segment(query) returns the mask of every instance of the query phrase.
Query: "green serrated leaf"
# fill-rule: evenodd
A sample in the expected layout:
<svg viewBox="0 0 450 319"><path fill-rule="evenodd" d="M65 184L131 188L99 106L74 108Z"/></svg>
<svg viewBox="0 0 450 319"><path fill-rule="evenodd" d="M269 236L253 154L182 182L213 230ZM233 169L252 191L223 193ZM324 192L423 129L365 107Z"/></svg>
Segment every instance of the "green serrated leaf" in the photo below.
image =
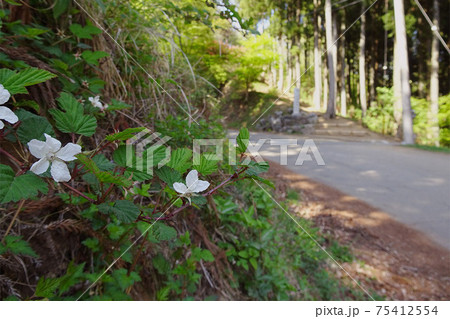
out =
<svg viewBox="0 0 450 319"><path fill-rule="evenodd" d="M60 278L60 282L58 286L59 294L61 294L67 291L74 285L78 283L82 276L85 263L80 264L76 266L72 260L69 264L65 275Z"/></svg>
<svg viewBox="0 0 450 319"><path fill-rule="evenodd" d="M132 186L132 181L128 179L123 176L117 175L113 175L112 173L108 172L99 172L96 176L100 182L114 184L128 188Z"/></svg>
<svg viewBox="0 0 450 319"><path fill-rule="evenodd" d="M32 198L37 196L39 192L46 194L48 191L48 187L47 183L37 176L32 173L29 173L22 175L16 177L14 172L11 167L6 165L0 164L0 203L16 202L22 199L27 199Z"/></svg>
<svg viewBox="0 0 450 319"><path fill-rule="evenodd" d="M170 264L161 253L159 253L152 259L152 263L155 269L162 275L167 274L170 270Z"/></svg>
<svg viewBox="0 0 450 319"><path fill-rule="evenodd" d="M105 155L101 154L98 154L93 157L92 158L92 159L97 166L101 171L108 171L112 170L115 166L115 164L106 158Z"/></svg>
<svg viewBox="0 0 450 319"><path fill-rule="evenodd" d="M122 145L114 152L113 157L114 161L120 166L132 169L138 171L147 173L151 173L151 168L156 166L166 158L166 147L159 145L153 145L146 149L139 155L136 149L135 145Z"/></svg>
<svg viewBox="0 0 450 319"><path fill-rule="evenodd" d="M71 24L69 28L72 33L76 36L81 39L92 39L92 35L100 34L102 31L98 28L91 25L87 25L84 27L79 24Z"/></svg>
<svg viewBox="0 0 450 319"><path fill-rule="evenodd" d="M53 15L56 20L59 16L60 16L65 12L66 12L68 8L71 1L72 0L56 0L54 5L53 8Z"/></svg>
<svg viewBox="0 0 450 319"><path fill-rule="evenodd" d="M140 171L134 168L136 163L136 158L134 148L131 151L129 159L130 163L127 162L127 147L124 145L120 145L113 154L113 159L116 164L122 167L125 167L126 169L124 176L128 177L132 177L133 180L138 181L142 181L150 179L152 175L146 172ZM132 166L127 166L130 164Z"/></svg>
<svg viewBox="0 0 450 319"><path fill-rule="evenodd" d="M40 112L40 108L39 104L32 100L21 100L14 103L14 106L19 107L27 107L31 108L37 112L38 113ZM16 114L17 116L17 113Z"/></svg>
<svg viewBox="0 0 450 319"><path fill-rule="evenodd" d="M245 153L249 143L249 132L247 128L244 127L240 129L240 130L236 140L238 145L237 150L239 154L244 153Z"/></svg>
<svg viewBox="0 0 450 319"><path fill-rule="evenodd" d="M28 93L24 87L33 85L44 82L52 78L56 77L56 75L48 71L36 68L27 68L16 73L14 72L12 73L6 72L9 76L1 83L11 94L24 93ZM4 76L3 74L0 78Z"/></svg>
<svg viewBox="0 0 450 319"><path fill-rule="evenodd" d="M88 238L81 243L90 249L94 252L100 251L99 240L96 238Z"/></svg>
<svg viewBox="0 0 450 319"><path fill-rule="evenodd" d="M215 154L202 154L200 158L200 164L192 166L200 173L204 175L208 175L214 172L218 169L218 164L217 166L218 161L215 159Z"/></svg>
<svg viewBox="0 0 450 319"><path fill-rule="evenodd" d="M156 175L170 187L172 187L175 182L181 182L182 178L181 174L177 171L169 167L165 166L161 168L156 170Z"/></svg>
<svg viewBox="0 0 450 319"><path fill-rule="evenodd" d="M155 167L166 158L166 147L165 147L161 145L155 145L148 148L143 152L142 157L144 163L144 167Z"/></svg>
<svg viewBox="0 0 450 319"><path fill-rule="evenodd" d="M109 141L123 141L133 138L136 132L137 133L142 131L146 128L144 127L138 127L134 128L129 128L124 130L124 131L108 135L105 139Z"/></svg>
<svg viewBox="0 0 450 319"><path fill-rule="evenodd" d="M22 4L12 0L5 0L5 2L7 2L9 4L13 5L22 6Z"/></svg>
<svg viewBox="0 0 450 319"><path fill-rule="evenodd" d="M57 109L53 109L49 110L49 111L55 120L57 128L61 131L67 133L74 133L86 136L92 136L95 132L97 126L97 122L94 116L86 115L83 114L83 107L71 94L63 92L57 100L59 105L62 110Z"/></svg>
<svg viewBox="0 0 450 319"><path fill-rule="evenodd" d="M138 273L137 273L133 271L128 274L128 270L124 268L120 268L112 272L112 276L123 291L134 284L135 282L139 282L141 279Z"/></svg>
<svg viewBox="0 0 450 319"><path fill-rule="evenodd" d="M24 240L23 240L21 236L17 236L7 235L0 244L0 255L4 254L7 252L11 253L15 255L20 255L29 256L37 258L38 256L30 246L28 242Z"/></svg>
<svg viewBox="0 0 450 319"><path fill-rule="evenodd" d="M132 108L133 106L124 102L116 100L117 99L112 99L110 103L109 104L109 108L108 106L107 111L121 110L123 109Z"/></svg>
<svg viewBox="0 0 450 319"><path fill-rule="evenodd" d="M109 237L114 240L115 240L119 239L126 230L123 226L117 225L112 223L107 225L107 229L109 233Z"/></svg>
<svg viewBox="0 0 450 319"><path fill-rule="evenodd" d="M52 63L52 66L55 68L60 69L64 71L67 71L69 67L67 63L63 62L62 60L56 59L51 59Z"/></svg>
<svg viewBox="0 0 450 319"><path fill-rule="evenodd" d="M93 52L89 50L85 50L87 51L83 51L81 56L87 63L92 64L98 66L99 64L99 59L109 56L109 54L103 51L95 51Z"/></svg>
<svg viewBox="0 0 450 319"><path fill-rule="evenodd" d="M208 262L212 262L214 261L214 257L210 251L206 249L203 249L201 253L201 257L204 261Z"/></svg>
<svg viewBox="0 0 450 319"><path fill-rule="evenodd" d="M165 224L160 222L157 223L156 222L152 228L152 231L154 235L157 239L161 241L165 241L170 240L177 237L177 233L176 229Z"/></svg>
<svg viewBox="0 0 450 319"><path fill-rule="evenodd" d="M41 277L38 282L36 288L34 295L38 297L46 298L50 298L54 296L57 289L60 283L60 278L49 278Z"/></svg>
<svg viewBox="0 0 450 319"><path fill-rule="evenodd" d="M246 171L247 174L251 176L256 176L269 170L269 163L267 162L258 162L252 161L248 164L248 168Z"/></svg>
<svg viewBox="0 0 450 319"><path fill-rule="evenodd" d="M107 214L111 214L116 215L117 219L125 223L130 223L136 220L140 213L139 209L135 204L130 201L124 200L118 200L111 205L105 203L98 205L98 210L103 213Z"/></svg>
<svg viewBox="0 0 450 319"><path fill-rule="evenodd" d="M101 171L94 160L81 153L75 156L84 164L86 169L96 177L100 182L105 183L116 184L128 188L132 185L132 181L124 177L125 176L115 175L111 172L107 171ZM108 164L114 164L109 162L104 157L103 162L103 166L108 165L104 161L106 160ZM97 157L97 162L100 158L102 157Z"/></svg>
<svg viewBox="0 0 450 319"><path fill-rule="evenodd" d="M17 110L16 114L21 122L21 124L17 130L17 134L20 141L24 144L28 143L31 139L45 140L44 133L55 137L55 133L52 126L46 118L39 116L27 111L23 110Z"/></svg>
<svg viewBox="0 0 450 319"><path fill-rule="evenodd" d="M251 265L252 265L255 270L257 270L258 266L257 261L255 258L250 258L249 261Z"/></svg>
<svg viewBox="0 0 450 319"><path fill-rule="evenodd" d="M200 207L206 205L207 201L205 197L203 196L193 196L192 198L191 196L192 203Z"/></svg>
<svg viewBox="0 0 450 319"><path fill-rule="evenodd" d="M9 69L3 68L1 69L0 70L0 83L4 84L3 83L9 78L12 77L15 73L15 72Z"/></svg>
<svg viewBox="0 0 450 319"><path fill-rule="evenodd" d="M76 155L76 156L80 161L81 163L85 165L85 167L87 170L95 175L101 172L100 171L100 170L95 162L85 154L81 153L79 154Z"/></svg>
<svg viewBox="0 0 450 319"><path fill-rule="evenodd" d="M186 148L181 148L174 150L171 154L171 156L170 160L166 165L176 170L180 173L182 174L186 172L186 170L190 168L192 164L191 160L192 158L192 152L190 149Z"/></svg>

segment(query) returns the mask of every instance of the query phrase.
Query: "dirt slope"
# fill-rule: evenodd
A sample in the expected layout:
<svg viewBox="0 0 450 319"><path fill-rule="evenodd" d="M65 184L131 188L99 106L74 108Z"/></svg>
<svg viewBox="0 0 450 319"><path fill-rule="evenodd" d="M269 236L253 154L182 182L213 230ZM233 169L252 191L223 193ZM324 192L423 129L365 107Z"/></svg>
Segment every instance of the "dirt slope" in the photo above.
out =
<svg viewBox="0 0 450 319"><path fill-rule="evenodd" d="M277 181L277 189L283 197L288 189L298 191L301 199L299 203L291 207L292 211L305 218L312 220L322 232L332 234L341 244L348 245L356 258L353 262L343 264L343 266L353 277L362 282L366 289L372 289L392 300L450 300L450 252L432 241L424 234L408 227L392 218L387 214L353 197L347 195L331 187L318 183L298 174L294 173L275 163L271 163L269 174L273 180ZM347 277L337 266L335 272L338 276Z"/></svg>

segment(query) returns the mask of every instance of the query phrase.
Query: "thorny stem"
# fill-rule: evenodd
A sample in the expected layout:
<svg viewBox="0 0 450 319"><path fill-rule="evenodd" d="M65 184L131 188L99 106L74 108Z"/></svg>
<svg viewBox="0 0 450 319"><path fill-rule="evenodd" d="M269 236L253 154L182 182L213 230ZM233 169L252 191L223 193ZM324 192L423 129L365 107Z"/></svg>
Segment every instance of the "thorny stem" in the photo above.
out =
<svg viewBox="0 0 450 319"><path fill-rule="evenodd" d="M96 203L102 203L106 198L109 193L110 193L114 186L114 184L111 184L109 187L104 193L100 199L98 199Z"/></svg>
<svg viewBox="0 0 450 319"><path fill-rule="evenodd" d="M74 188L68 184L66 183L61 183L78 195L86 199L92 203L95 203L95 200L92 199L81 192Z"/></svg>
<svg viewBox="0 0 450 319"><path fill-rule="evenodd" d="M0 132L0 139L4 138L5 137L11 133L12 132L14 131L12 130L7 131L6 133L3 131ZM21 121L19 121L15 123L12 127L12 129L14 129L18 127L21 123Z"/></svg>
<svg viewBox="0 0 450 319"><path fill-rule="evenodd" d="M20 166L18 167L22 167L23 163L17 159L12 155L6 151L4 149L0 148L0 153L2 153L12 160L17 164Z"/></svg>
<svg viewBox="0 0 450 319"><path fill-rule="evenodd" d="M237 179L238 176L248 169L248 167L245 167L231 175L225 180L220 184L211 190L206 193L201 195L202 196L207 197L205 196L209 196L213 194L220 188L224 186L230 182L235 179Z"/></svg>
<svg viewBox="0 0 450 319"><path fill-rule="evenodd" d="M92 156L92 157L96 155L102 150L112 143L113 142L109 141L103 145L96 150Z"/></svg>

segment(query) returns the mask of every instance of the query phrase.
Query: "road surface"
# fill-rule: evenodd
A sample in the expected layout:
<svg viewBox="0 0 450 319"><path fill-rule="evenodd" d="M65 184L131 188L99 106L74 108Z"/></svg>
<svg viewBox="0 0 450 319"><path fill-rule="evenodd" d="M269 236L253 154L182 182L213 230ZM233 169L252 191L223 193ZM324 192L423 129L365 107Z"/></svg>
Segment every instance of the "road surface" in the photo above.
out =
<svg viewBox="0 0 450 319"><path fill-rule="evenodd" d="M312 161L306 161L301 165L295 164L302 146L305 140L304 136L264 133L250 133L252 143L260 139L267 139L259 152L262 157L280 164L280 146L270 144L270 138L273 143L282 143L278 139L297 139L297 146L288 144L286 157L288 169L335 188L345 193L360 199L389 214L398 220L423 232L443 246L450 249L450 154L433 152L380 142L359 142L341 141L329 139L312 139L326 164L322 166L318 165L311 154ZM229 132L230 138L235 138L238 132Z"/></svg>

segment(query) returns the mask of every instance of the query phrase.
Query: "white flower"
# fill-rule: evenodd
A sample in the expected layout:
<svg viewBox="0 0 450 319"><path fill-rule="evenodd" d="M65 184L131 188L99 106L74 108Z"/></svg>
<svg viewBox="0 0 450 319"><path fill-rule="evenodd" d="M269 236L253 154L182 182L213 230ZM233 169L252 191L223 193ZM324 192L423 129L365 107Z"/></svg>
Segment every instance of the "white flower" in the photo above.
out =
<svg viewBox="0 0 450 319"><path fill-rule="evenodd" d="M3 121L1 121L2 120L4 120L12 124L16 123L18 120L18 118L9 108L2 105L8 101L11 95L8 90L3 87L4 86L0 84L0 125L0 129L3 129L4 125Z"/></svg>
<svg viewBox="0 0 450 319"><path fill-rule="evenodd" d="M173 188L184 197L187 197L190 202L190 197L192 194L201 192L206 190L210 185L210 183L206 181L199 180L198 178L198 174L197 170L192 170L187 174L186 179L186 185L182 183L178 183L178 182L173 184Z"/></svg>
<svg viewBox="0 0 450 319"><path fill-rule="evenodd" d="M75 155L81 153L81 146L76 144L70 143L61 148L61 142L47 134L44 133L46 140L45 142L34 139L27 144L32 155L40 159L32 165L30 169L33 172L38 175L46 172L51 162L51 175L56 182L67 182L72 178L65 162L72 161L76 159Z"/></svg>
<svg viewBox="0 0 450 319"><path fill-rule="evenodd" d="M93 106L98 108L103 111L105 109L109 106L106 104L103 105L101 101L99 96L94 96L96 97L89 97L89 100Z"/></svg>

